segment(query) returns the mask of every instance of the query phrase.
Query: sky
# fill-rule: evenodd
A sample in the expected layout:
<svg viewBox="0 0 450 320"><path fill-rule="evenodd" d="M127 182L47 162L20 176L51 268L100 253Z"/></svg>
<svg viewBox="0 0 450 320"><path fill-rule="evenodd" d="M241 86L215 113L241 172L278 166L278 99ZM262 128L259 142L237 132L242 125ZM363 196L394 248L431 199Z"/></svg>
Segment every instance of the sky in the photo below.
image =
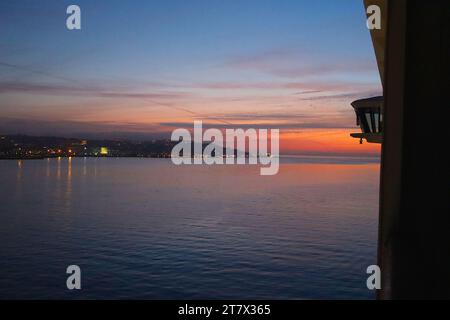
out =
<svg viewBox="0 0 450 320"><path fill-rule="evenodd" d="M359 132L350 102L357 99L380 95L382 90L369 32L365 25L365 12L362 0L326 0L312 1L290 0L51 0L1 0L0 8L0 134L16 133L78 137L144 139L168 138L175 128L193 128L193 120L202 120L205 127L226 128L280 128L281 152L287 154L379 155L379 145L360 144L358 140L350 138L350 132ZM67 30L66 25L66 7L76 3L81 9L81 30Z"/></svg>

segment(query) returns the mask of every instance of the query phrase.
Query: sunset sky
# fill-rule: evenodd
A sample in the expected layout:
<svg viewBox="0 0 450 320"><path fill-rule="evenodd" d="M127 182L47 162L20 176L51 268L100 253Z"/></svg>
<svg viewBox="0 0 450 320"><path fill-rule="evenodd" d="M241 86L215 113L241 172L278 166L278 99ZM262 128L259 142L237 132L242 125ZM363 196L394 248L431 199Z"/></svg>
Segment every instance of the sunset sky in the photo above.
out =
<svg viewBox="0 0 450 320"><path fill-rule="evenodd" d="M379 154L379 145L359 145L359 141L349 137L349 133L358 131L350 101L381 94L381 86L369 33L365 26L365 14L362 0L303 1L299 0L163 0L153 1L94 0L12 1L0 1L0 133L18 133L83 137L134 138L168 138L173 129L183 127L191 128L194 120L203 120L206 127L231 128L281 128L281 153L298 154ZM66 30L66 7L71 4L79 4L82 14L82 31Z"/></svg>

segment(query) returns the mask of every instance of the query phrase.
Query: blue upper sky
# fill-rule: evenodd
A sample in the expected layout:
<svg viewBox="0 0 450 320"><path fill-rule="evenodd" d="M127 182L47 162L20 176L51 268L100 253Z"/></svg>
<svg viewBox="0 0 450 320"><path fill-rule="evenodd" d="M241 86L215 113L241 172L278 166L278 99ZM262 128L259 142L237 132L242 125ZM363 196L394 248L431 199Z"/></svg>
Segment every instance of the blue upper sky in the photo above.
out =
<svg viewBox="0 0 450 320"><path fill-rule="evenodd" d="M279 0L178 0L161 1L83 0L74 1L48 0L5 0L0 3L0 16L2 23L0 35L3 60L32 63L42 68L56 69L60 74L64 68L76 66L69 74L80 73L84 77L89 73L97 77L113 75L148 78L148 71L160 75L177 75L180 71L193 72L196 68L216 64L221 59L275 50L294 50L314 55L323 60L364 60L373 55L367 30L361 27L364 18L362 0L323 1ZM82 31L69 31L65 28L66 6L73 3L79 4L82 11Z"/></svg>

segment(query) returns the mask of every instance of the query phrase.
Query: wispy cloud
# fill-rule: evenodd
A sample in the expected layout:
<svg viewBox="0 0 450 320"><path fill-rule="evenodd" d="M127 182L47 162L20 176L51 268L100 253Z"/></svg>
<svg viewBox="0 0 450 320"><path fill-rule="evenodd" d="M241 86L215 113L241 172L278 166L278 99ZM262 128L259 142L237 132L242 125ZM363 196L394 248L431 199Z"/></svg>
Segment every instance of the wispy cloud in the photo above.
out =
<svg viewBox="0 0 450 320"><path fill-rule="evenodd" d="M358 91L358 92L343 93L337 94L331 94L317 95L309 97L300 98L299 100L308 101L316 101L333 100L346 99L350 99L350 100L359 98L363 97L367 97L378 96L382 94L380 91L370 91L362 92Z"/></svg>
<svg viewBox="0 0 450 320"><path fill-rule="evenodd" d="M255 129L284 129L288 130L303 129L348 129L353 127L346 125L341 125L334 122L316 122L282 123L243 123L230 125L204 122L202 127L205 129L211 128L224 129L235 129L239 128L244 129L254 128ZM194 126L192 122L160 122L159 125L172 128L183 128L190 129Z"/></svg>
<svg viewBox="0 0 450 320"><path fill-rule="evenodd" d="M274 49L252 54L238 56L227 59L223 66L235 69L242 70L251 70L286 78L301 78L313 76L318 76L338 74L347 74L372 73L377 72L376 65L371 59L345 59L336 56L336 60L323 59L320 54L308 53L303 51L284 49Z"/></svg>
<svg viewBox="0 0 450 320"><path fill-rule="evenodd" d="M39 83L31 82L18 82L2 81L0 84L0 93L29 93L38 94L65 95L84 96L110 98L122 98L157 99L177 99L192 96L192 93L169 91L145 92L123 91L124 87L114 88L107 88L95 85L80 85L76 84L72 85L66 84Z"/></svg>
<svg viewBox="0 0 450 320"><path fill-rule="evenodd" d="M294 94L303 95L327 92L346 91L357 89L360 90L374 90L379 87L375 84L361 82L341 81L336 80L332 81L309 81L306 80L302 81L294 81L250 82L237 82L233 81L225 82L208 82L198 83L191 85L186 85L186 87L215 90L236 90L240 89L244 90L251 89L288 90L295 90Z"/></svg>
<svg viewBox="0 0 450 320"><path fill-rule="evenodd" d="M28 119L18 118L0 117L0 132L3 134L24 134L42 136L56 136L80 138L116 138L139 139L164 138L169 137L170 131L157 124L148 124L127 122L99 121L90 121L86 122L80 121L71 121L61 120L55 121L36 119Z"/></svg>

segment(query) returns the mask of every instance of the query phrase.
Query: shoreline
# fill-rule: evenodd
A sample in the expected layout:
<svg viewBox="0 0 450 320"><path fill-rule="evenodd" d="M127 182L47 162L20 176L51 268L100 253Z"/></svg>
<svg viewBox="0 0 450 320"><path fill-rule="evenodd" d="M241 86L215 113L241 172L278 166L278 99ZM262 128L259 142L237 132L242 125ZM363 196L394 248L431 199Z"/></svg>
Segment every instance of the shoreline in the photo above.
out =
<svg viewBox="0 0 450 320"><path fill-rule="evenodd" d="M162 157L150 156L90 156L88 155L84 156L80 156L74 155L76 156L42 156L20 157L0 157L0 160L40 160L51 159L66 158L64 159L73 158L145 158L164 159L170 159L170 157L166 157L160 156Z"/></svg>

